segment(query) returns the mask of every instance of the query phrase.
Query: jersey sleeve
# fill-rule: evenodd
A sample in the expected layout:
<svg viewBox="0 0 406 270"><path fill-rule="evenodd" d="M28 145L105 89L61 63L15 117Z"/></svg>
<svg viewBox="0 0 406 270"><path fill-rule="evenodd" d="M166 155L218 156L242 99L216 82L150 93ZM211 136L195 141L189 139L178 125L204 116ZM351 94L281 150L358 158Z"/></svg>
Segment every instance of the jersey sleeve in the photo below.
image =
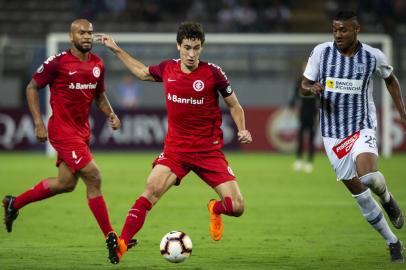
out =
<svg viewBox="0 0 406 270"><path fill-rule="evenodd" d="M36 82L39 88L42 88L51 83L55 77L56 76L59 63L59 58L54 58L56 57L52 56L45 60L41 66L39 66L35 73L34 73L32 77Z"/></svg>
<svg viewBox="0 0 406 270"><path fill-rule="evenodd" d="M382 51L376 48L374 53L376 58L376 71L381 78L385 79L389 77L393 71L393 68L389 63L386 57Z"/></svg>
<svg viewBox="0 0 406 270"><path fill-rule="evenodd" d="M149 72L157 82L162 82L163 80L163 76L164 70L166 66L171 60L165 60L160 63L161 64L150 66L149 67Z"/></svg>
<svg viewBox="0 0 406 270"><path fill-rule="evenodd" d="M324 46L319 45L314 48L310 54L303 76L312 81L317 81L319 76L320 59Z"/></svg>
<svg viewBox="0 0 406 270"><path fill-rule="evenodd" d="M214 64L210 63L209 62L209 66L210 66L213 73L214 79L214 86L215 88L224 98L231 95L233 93L233 89L231 87L227 77L224 71L218 66Z"/></svg>

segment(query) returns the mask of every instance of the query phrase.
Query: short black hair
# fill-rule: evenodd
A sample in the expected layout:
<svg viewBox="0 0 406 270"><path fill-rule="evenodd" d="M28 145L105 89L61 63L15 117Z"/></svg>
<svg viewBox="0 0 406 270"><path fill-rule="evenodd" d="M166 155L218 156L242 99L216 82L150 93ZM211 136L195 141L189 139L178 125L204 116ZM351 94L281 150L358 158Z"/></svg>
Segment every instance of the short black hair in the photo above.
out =
<svg viewBox="0 0 406 270"><path fill-rule="evenodd" d="M202 46L205 40L205 34L202 25L199 23L191 21L187 21L181 23L178 29L177 36L177 43L180 44L182 43L183 39L200 39Z"/></svg>
<svg viewBox="0 0 406 270"><path fill-rule="evenodd" d="M354 19L354 20L358 20L357 18L357 14L355 12L351 11L340 11L334 16L333 20L338 21L344 21Z"/></svg>

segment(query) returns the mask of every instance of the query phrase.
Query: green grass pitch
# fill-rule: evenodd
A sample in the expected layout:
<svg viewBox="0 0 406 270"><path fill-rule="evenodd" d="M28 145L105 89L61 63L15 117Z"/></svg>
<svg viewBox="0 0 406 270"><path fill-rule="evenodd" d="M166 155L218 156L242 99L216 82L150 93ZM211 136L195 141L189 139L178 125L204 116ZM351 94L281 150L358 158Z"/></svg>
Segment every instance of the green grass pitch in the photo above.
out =
<svg viewBox="0 0 406 270"><path fill-rule="evenodd" d="M102 235L87 205L84 184L80 181L75 191L32 204L22 209L11 234L6 233L4 225L0 232L0 269L202 269L387 269L406 269L406 264L391 264L385 242L369 225L360 214L358 207L343 184L335 181L335 176L325 156L321 154L316 157L314 173L308 174L291 171L294 156L262 153L226 153L231 166L236 174L246 203L245 214L239 218L224 217L225 233L221 242L211 241L208 230L209 223L206 204L210 198L216 198L216 194L192 173L185 178L181 186L172 188L151 211L141 232L136 236L140 243L134 250L130 250L119 265L111 265L107 260L107 252ZM97 153L93 155L103 174L103 190L113 226L120 232L127 211L142 191L153 159L158 153ZM37 183L43 177L56 175L57 171L54 165L54 159L46 158L43 154L15 153L0 153L0 195L12 194L16 195ZM163 259L159 251L159 243L162 236L172 230L181 230L189 234L193 242L193 255L183 264L171 264ZM406 155L395 155L388 159L380 158L379 165L401 207L406 211ZM394 232L406 243L406 228Z"/></svg>

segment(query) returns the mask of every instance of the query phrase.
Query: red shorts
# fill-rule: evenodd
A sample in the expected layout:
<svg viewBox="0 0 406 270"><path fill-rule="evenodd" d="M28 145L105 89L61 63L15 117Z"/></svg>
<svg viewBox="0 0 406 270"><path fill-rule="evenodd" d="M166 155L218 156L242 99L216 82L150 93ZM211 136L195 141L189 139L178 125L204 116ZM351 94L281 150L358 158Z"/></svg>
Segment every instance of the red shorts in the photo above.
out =
<svg viewBox="0 0 406 270"><path fill-rule="evenodd" d="M202 152L182 153L166 151L162 153L154 160L153 165L154 166L158 164L169 167L173 173L178 177L176 185L179 185L183 177L187 175L190 171L194 172L211 187L215 187L225 182L235 180L235 177L223 153L219 150L214 150L212 151Z"/></svg>
<svg viewBox="0 0 406 270"><path fill-rule="evenodd" d="M69 141L69 143L62 143L50 142L55 149L57 153L57 157L56 166L59 167L60 163L65 162L72 172L75 173L87 165L93 158L88 143L84 141Z"/></svg>

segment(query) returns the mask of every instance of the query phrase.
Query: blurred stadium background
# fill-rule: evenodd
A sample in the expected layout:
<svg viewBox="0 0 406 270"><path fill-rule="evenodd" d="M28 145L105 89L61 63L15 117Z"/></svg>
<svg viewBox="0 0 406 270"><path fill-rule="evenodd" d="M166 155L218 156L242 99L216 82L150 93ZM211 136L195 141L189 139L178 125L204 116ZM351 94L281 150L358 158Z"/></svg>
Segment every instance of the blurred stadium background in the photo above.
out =
<svg viewBox="0 0 406 270"><path fill-rule="evenodd" d="M115 1L101 0L61 0L57 2L50 0L22 0L18 1L0 0L0 85L2 96L0 100L0 150L6 151L19 150L41 150L45 147L36 142L25 99L25 87L38 66L48 57L46 39L52 32L67 33L71 20L80 17L88 18L93 24L95 32L124 33L156 33L173 34L173 44L122 44L128 51L149 65L158 63L161 59L178 57L175 45L175 35L179 22L185 20L197 20L202 22L207 33L249 34L304 33L323 33L331 36L331 17L339 8L352 9L359 12L363 33L388 34L393 44L393 65L402 85L406 85L406 1L395 0L353 1L315 0L310 3L306 1L224 0L220 1L184 0L149 1L145 0L119 0ZM283 43L271 45L211 45L208 37L202 59L219 64L227 74L247 114L248 125L256 139L254 144L243 150L254 150L288 152L294 152L297 123L294 112L285 109L294 90L295 81L299 78L303 64L306 60L314 44L287 46ZM161 85L140 82L132 78L122 64L108 50L95 43L94 50L106 61L106 80L109 98L123 120L123 128L119 133L111 134L105 130L103 117L95 111L92 115L94 150L131 150L160 149L165 132L165 113ZM392 130L394 152L406 151L405 127L397 125L396 120ZM233 130L231 119L225 114L224 129L227 149L238 149ZM377 106L381 107L382 91L378 84L374 93ZM42 105L45 106L45 91L41 91ZM60 44L58 51L68 48L68 44ZM322 146L319 137L316 145Z"/></svg>

